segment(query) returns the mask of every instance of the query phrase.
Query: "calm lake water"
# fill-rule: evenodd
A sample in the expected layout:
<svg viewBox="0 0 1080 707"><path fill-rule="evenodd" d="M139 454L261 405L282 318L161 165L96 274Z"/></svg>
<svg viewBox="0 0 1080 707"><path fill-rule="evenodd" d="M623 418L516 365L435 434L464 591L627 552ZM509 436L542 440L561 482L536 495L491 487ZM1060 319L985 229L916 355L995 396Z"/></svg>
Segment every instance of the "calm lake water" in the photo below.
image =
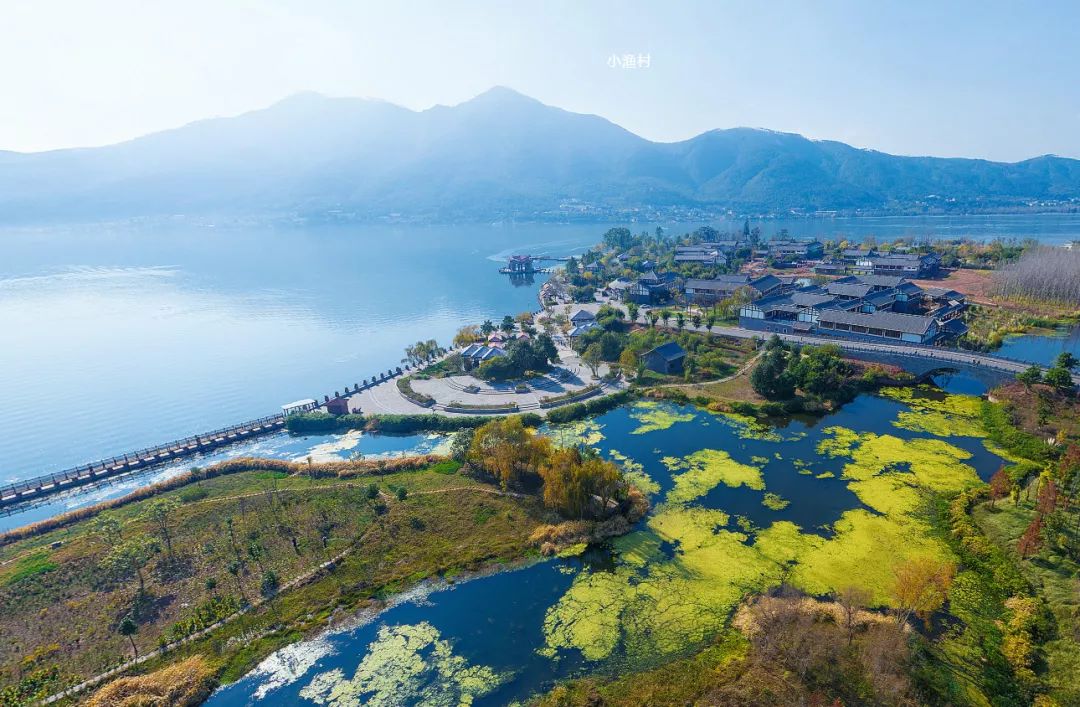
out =
<svg viewBox="0 0 1080 707"><path fill-rule="evenodd" d="M459 324L534 308L537 283L518 288L496 273L498 260L515 251L563 255L579 252L597 241L607 224L410 227L403 226L221 227L178 222L137 225L0 229L0 397L9 413L0 443L0 482L27 477L274 412L283 402L333 391L398 363L405 344L425 337L448 341ZM761 223L766 235L785 227L795 236L834 236L1037 237L1051 243L1080 238L1080 215L774 220ZM669 232L691 231L697 224L667 224Z"/></svg>
<svg viewBox="0 0 1080 707"><path fill-rule="evenodd" d="M624 645L632 639L624 626L619 646L600 659L590 659L578 648L552 647L552 618L579 582L598 575L622 582L631 563L630 582L644 581L650 568L663 564L676 566L687 546L677 549L665 543L650 552L641 550L651 536L646 519L633 537L645 538L644 543L630 542L628 557L611 547L593 548L580 557L549 560L524 568L404 596L396 605L366 621L287 648L265 661L251 675L218 691L208 703L217 707L237 707L263 701L278 705L324 704L341 707L394 695L393 704L456 704L468 691L461 674L486 676L481 690L473 694L478 705L508 704L550 687L555 681L590 672L618 672L648 664L650 656L630 655ZM736 420L687 407L663 405L651 410L629 405L575 428L579 440L592 443L608 457L632 465L653 480L654 515L663 511L681 471L673 467L672 458L685 459L702 450L722 450L738 463L760 467L764 488L722 483L706 484L699 496L676 505L708 512L722 511L731 518L726 527L750 528L748 543L763 529L785 520L825 539L833 536L832 525L847 511L867 509L841 476L846 459L831 458L816 451L821 441L834 438L834 426L907 440L927 439L927 434L902 429L893 424L907 405L875 396L864 396L824 419L792 420L780 427L754 428ZM1002 462L974 437L941 437L985 481ZM665 609L676 616L681 609L699 611L700 596L670 597ZM765 490L791 502L778 509L762 504ZM579 615L584 639L596 630ZM698 643L688 636L681 648L691 650ZM650 604L641 604L641 612L658 610Z"/></svg>
<svg viewBox="0 0 1080 707"><path fill-rule="evenodd" d="M1003 356L1025 361L1047 365L1052 364L1059 354L1067 351L1080 357L1080 327L1069 329L1047 334L1029 334L1007 337L1002 345L995 353Z"/></svg>
<svg viewBox="0 0 1080 707"><path fill-rule="evenodd" d="M17 479L276 411L282 402L323 394L397 364L406 343L433 337L445 342L461 323L533 309L538 282L517 287L495 272L500 259L513 252L572 254L594 244L607 225L401 227L225 228L175 223L0 231L0 333L0 396L9 411L0 445L0 481ZM557 559L407 598L372 621L289 648L266 662L254 674L216 693L211 704L353 704L358 690L379 689L365 677L376 674L402 682L391 685L407 704L456 703L464 684L481 684L477 703L504 704L545 688L555 680L590 670L618 670L630 660L618 651L602 660L589 660L579 650L550 647L544 621L580 577L625 571L628 554L602 547L577 558ZM662 500L674 485L675 472L664 458L682 458L704 449L723 450L739 463L760 465L767 490L792 502L779 510L762 505L762 489L718 484L694 500L694 508L722 511L757 529L784 520L825 538L844 511L866 507L838 476L845 460L820 456L815 449L833 425L906 439L920 435L893 426L903 404L866 395L824 420L795 420L765 435L688 407L664 410L676 422L643 435L634 407L611 411L584 430L603 453L639 466L656 484L653 500ZM246 453L291 459L382 455L436 449L444 440L434 436L331 435L299 438L277 435L41 506L1 520L0 529L47 517L65 509L115 496L188 467ZM785 227L796 236L1035 236L1052 243L1080 238L1080 216L849 220L767 221L766 234ZM1021 337L1007 342L1007 354L1045 362L1077 340ZM975 438L949 437L945 441L972 456L965 462L986 479L1001 462ZM940 381L955 392L982 393L979 382L959 375ZM646 562L671 561L673 548L661 545ZM680 234L697 226L680 224L668 228Z"/></svg>

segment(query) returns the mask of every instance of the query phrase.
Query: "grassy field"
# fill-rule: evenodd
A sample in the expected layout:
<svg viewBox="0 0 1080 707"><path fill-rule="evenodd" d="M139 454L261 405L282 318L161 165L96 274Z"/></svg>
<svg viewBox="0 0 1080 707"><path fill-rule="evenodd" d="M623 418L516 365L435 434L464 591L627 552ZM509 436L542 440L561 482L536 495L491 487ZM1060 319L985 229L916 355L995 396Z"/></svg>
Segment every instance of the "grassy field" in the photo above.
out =
<svg viewBox="0 0 1080 707"><path fill-rule="evenodd" d="M975 520L986 534L1012 557L1026 579L1046 602L1054 619L1054 632L1042 646L1051 696L1063 705L1080 704L1080 573L1080 565L1061 554L1045 550L1025 560L1020 559L1015 550L1018 541L1035 514L1034 502L1022 499L1016 506L1010 501L999 502L993 509L986 503L975 509Z"/></svg>
<svg viewBox="0 0 1080 707"><path fill-rule="evenodd" d="M457 465L443 463L435 468L348 479L287 476L279 472L252 471L209 479L107 511L118 522L111 538L95 530L95 520L87 520L0 548L0 678L0 705L25 703L99 673L133 657L132 640L142 655L157 648L160 642L183 637L265 596L273 597L207 635L139 666L143 673L190 655L202 655L220 680L236 679L267 653L333 621L430 576L446 576L520 558L532 552L529 536L546 518L537 501L495 494L495 488L457 473ZM146 587L140 592L137 571L109 569L106 559L116 545L145 538L157 539L142 571ZM307 583L276 594L274 589L346 552L335 569ZM160 527L143 515L161 497L178 503L167 519L168 543ZM118 631L126 616L134 619L138 630L129 638Z"/></svg>

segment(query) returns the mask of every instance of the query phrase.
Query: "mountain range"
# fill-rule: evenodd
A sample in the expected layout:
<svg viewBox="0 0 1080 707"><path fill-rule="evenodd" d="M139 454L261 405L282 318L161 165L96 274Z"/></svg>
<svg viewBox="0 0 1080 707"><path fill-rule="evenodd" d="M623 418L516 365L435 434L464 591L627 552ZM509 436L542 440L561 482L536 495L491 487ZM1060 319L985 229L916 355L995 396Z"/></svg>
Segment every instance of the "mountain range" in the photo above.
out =
<svg viewBox="0 0 1080 707"><path fill-rule="evenodd" d="M105 219L184 214L250 214L367 219L482 220L700 211L751 213L833 210L840 212L1003 208L1080 199L1080 161L1048 155L1010 164L974 159L896 156L831 141L810 140L799 135L747 128L713 130L681 142L651 142L597 116L568 112L498 86L462 104L414 111L378 100L299 94L265 108L234 117L210 119L109 146L30 153L0 152L0 222L70 219Z"/></svg>

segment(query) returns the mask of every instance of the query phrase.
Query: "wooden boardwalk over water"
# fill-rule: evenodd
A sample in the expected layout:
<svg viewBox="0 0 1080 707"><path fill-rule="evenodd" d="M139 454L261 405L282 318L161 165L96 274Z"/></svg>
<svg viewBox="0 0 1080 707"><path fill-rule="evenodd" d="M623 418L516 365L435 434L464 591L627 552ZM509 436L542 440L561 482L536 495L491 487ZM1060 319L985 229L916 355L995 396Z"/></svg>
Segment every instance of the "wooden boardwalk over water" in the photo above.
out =
<svg viewBox="0 0 1080 707"><path fill-rule="evenodd" d="M26 501L31 501L104 480L121 476L181 458L205 452L240 441L283 429L285 424L283 415L277 414L144 449L16 483L0 488L0 509Z"/></svg>

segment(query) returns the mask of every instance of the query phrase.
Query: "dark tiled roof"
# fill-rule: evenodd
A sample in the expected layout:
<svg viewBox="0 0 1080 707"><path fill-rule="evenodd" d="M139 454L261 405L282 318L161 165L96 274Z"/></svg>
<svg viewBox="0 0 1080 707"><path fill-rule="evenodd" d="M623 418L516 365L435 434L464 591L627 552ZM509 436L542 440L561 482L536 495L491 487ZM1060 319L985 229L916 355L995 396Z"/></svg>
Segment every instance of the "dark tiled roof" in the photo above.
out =
<svg viewBox="0 0 1080 707"><path fill-rule="evenodd" d="M863 313L839 310L830 310L821 313L819 318L821 322L829 321L835 323L840 323L892 330L904 333L923 335L935 321L933 317L929 317L888 312Z"/></svg>
<svg viewBox="0 0 1080 707"><path fill-rule="evenodd" d="M721 275L711 279L695 279L687 280L686 285L686 289L721 291L732 291L740 287L747 286L750 282L748 277L743 275Z"/></svg>
<svg viewBox="0 0 1080 707"><path fill-rule="evenodd" d="M661 345L646 353L645 356L657 355L668 361L676 360L685 356L687 352L676 342L672 341Z"/></svg>
<svg viewBox="0 0 1080 707"><path fill-rule="evenodd" d="M819 307L833 302L835 298L831 295L826 293L818 292L797 291L789 295L791 302L796 305L804 307Z"/></svg>
<svg viewBox="0 0 1080 707"><path fill-rule="evenodd" d="M860 282L879 287L886 287L891 288L896 287L904 281L904 278L900 276L882 275L861 275L854 279Z"/></svg>
<svg viewBox="0 0 1080 707"><path fill-rule="evenodd" d="M774 275L768 274L760 277L750 282L749 284L756 289L764 293L772 290L782 285L782 281Z"/></svg>
<svg viewBox="0 0 1080 707"><path fill-rule="evenodd" d="M826 287L826 291L833 295L845 297L860 298L864 297L872 289L872 285L864 283L845 283L835 282L829 283Z"/></svg>
<svg viewBox="0 0 1080 707"><path fill-rule="evenodd" d="M869 296L865 298L865 301L877 307L880 307L895 300L895 292L891 290L885 290Z"/></svg>

